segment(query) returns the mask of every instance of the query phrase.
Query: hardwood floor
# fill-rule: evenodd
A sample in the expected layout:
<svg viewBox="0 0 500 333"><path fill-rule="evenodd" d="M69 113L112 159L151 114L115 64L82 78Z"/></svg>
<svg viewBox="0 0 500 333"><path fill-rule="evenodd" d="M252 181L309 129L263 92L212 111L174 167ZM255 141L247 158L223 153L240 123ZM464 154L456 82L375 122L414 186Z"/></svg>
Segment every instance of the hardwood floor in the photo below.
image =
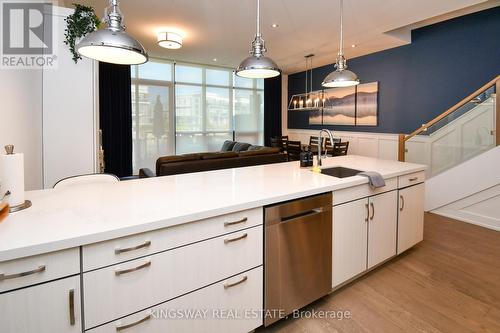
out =
<svg viewBox="0 0 500 333"><path fill-rule="evenodd" d="M337 332L454 332L500 332L500 232L495 231L456 221L433 214L426 214L424 241L405 253L343 288L306 307L305 310L320 310L351 311L351 319L317 319L307 318L283 320L267 328L258 329L257 333L272 332L308 333Z"/></svg>

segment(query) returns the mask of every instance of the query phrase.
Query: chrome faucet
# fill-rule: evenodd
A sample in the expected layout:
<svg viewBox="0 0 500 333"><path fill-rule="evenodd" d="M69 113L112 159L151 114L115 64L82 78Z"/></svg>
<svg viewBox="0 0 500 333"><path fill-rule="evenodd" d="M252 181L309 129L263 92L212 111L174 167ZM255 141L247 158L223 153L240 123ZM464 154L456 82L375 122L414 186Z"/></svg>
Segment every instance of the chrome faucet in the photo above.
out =
<svg viewBox="0 0 500 333"><path fill-rule="evenodd" d="M321 159L322 159L321 155L322 137L322 133L325 132L327 133L330 138L332 145L334 141L333 136L333 135L330 130L326 129L321 129L318 136L318 149L317 162L317 166L322 166L322 162ZM325 158L326 156L326 151L325 153Z"/></svg>

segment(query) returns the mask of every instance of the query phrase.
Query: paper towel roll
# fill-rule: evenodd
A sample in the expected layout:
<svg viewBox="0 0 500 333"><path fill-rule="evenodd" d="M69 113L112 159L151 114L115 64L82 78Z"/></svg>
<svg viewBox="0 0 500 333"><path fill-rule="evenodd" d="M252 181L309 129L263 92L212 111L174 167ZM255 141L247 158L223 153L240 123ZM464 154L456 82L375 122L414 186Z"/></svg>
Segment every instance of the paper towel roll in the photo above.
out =
<svg viewBox="0 0 500 333"><path fill-rule="evenodd" d="M2 189L9 190L11 193L8 200L10 206L16 206L24 203L25 199L24 174L24 155L21 153L14 153L16 154L4 155L0 155L0 178L2 181Z"/></svg>

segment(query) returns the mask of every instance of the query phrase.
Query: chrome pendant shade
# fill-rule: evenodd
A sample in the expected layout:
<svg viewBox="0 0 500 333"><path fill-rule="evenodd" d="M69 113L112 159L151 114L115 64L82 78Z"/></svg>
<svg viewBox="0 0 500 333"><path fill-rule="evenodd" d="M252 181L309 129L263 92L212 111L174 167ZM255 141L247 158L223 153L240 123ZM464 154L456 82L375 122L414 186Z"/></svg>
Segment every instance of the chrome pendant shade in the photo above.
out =
<svg viewBox="0 0 500 333"><path fill-rule="evenodd" d="M336 63L335 66L335 70L326 76L322 83L322 86L330 88L335 87L345 87L352 86L356 85L360 83L358 76L353 72L347 69L347 65L346 60L343 53L343 0L340 0L340 45Z"/></svg>
<svg viewBox="0 0 500 333"><path fill-rule="evenodd" d="M87 35L78 43L77 48L78 53L86 57L103 62L128 65L141 64L148 61L148 55L141 43L126 33L122 21L122 16L119 9L117 0L110 0L110 12L105 15L104 21L108 24L107 28L97 30Z"/></svg>
<svg viewBox="0 0 500 333"><path fill-rule="evenodd" d="M241 77L250 78L269 78L277 76L281 74L281 71L275 62L262 54L267 51L265 47L265 43L260 32L260 0L257 0L257 31L251 47L250 56L243 60L236 70L235 74Z"/></svg>

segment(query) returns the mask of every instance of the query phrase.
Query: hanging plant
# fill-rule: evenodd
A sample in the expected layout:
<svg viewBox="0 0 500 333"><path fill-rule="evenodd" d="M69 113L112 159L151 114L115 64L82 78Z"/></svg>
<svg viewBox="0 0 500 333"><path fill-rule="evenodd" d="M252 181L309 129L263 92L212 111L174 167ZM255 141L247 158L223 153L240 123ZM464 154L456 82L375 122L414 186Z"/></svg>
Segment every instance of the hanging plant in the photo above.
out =
<svg viewBox="0 0 500 333"><path fill-rule="evenodd" d="M73 55L72 59L73 59L76 64L80 58L81 60L82 58L75 48L76 43L79 39L92 32L96 30L99 26L101 22L99 18L96 15L92 7L78 4L74 4L75 8L74 13L68 16L65 20L67 24L65 31L65 39L64 43L69 46L70 50Z"/></svg>

